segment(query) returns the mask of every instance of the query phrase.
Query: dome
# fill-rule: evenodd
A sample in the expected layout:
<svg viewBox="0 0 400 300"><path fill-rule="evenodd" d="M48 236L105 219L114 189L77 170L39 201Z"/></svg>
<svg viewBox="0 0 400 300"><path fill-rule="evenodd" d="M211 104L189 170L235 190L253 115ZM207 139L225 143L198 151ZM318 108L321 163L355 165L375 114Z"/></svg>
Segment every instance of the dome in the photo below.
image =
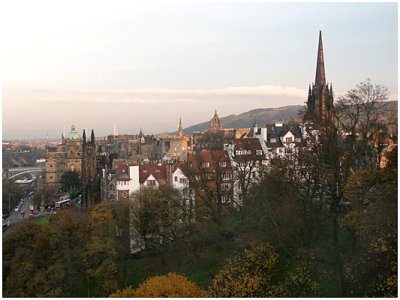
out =
<svg viewBox="0 0 400 300"><path fill-rule="evenodd" d="M74 125L72 125L71 128L71 132L70 132L66 135L66 139L80 139L80 137L77 131L76 130Z"/></svg>

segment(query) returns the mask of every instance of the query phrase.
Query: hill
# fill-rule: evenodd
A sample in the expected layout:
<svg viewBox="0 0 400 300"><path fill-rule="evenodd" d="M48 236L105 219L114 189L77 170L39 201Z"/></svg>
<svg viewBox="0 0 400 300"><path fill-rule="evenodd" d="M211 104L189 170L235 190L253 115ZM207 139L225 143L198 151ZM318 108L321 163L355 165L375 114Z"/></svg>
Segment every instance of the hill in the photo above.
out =
<svg viewBox="0 0 400 300"><path fill-rule="evenodd" d="M300 121L299 111L306 109L306 106L298 105L292 105L294 106L289 106L274 108L260 108L256 109L237 115L231 115L221 118L222 122L224 128L242 128L251 127L255 121L259 124L262 124L278 122L287 122L291 120ZM206 130L209 129L209 121L191 126L184 129L184 134L190 134L196 131Z"/></svg>
<svg viewBox="0 0 400 300"><path fill-rule="evenodd" d="M223 128L244 128L251 127L256 121L259 125L278 122L286 123L292 121L300 122L306 109L306 105L294 105L290 106L287 106L275 108L260 108L252 110L236 115L235 114L220 118L222 119ZM190 126L184 129L184 134L191 134L195 131L200 131L209 129L209 120L195 125ZM398 101L387 101L383 110L385 111L388 117L393 114L397 117L398 105Z"/></svg>

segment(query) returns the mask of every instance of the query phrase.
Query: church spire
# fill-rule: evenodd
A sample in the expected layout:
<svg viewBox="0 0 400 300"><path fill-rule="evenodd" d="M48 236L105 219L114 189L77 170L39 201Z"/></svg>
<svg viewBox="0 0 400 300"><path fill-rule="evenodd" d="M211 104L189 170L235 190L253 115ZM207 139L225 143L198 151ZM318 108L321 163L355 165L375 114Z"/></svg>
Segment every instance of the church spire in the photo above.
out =
<svg viewBox="0 0 400 300"><path fill-rule="evenodd" d="M326 85L325 73L324 60L323 50L322 37L322 32L320 29L319 34L319 41L318 50L317 61L316 74L315 85L317 88L321 88L322 86Z"/></svg>
<svg viewBox="0 0 400 300"><path fill-rule="evenodd" d="M178 136L181 137L183 136L183 128L181 119L180 117L178 131Z"/></svg>
<svg viewBox="0 0 400 300"><path fill-rule="evenodd" d="M91 143L94 144L95 142L95 138L94 131L92 128L91 133Z"/></svg>
<svg viewBox="0 0 400 300"><path fill-rule="evenodd" d="M83 144L86 144L86 132L84 128L83 131L82 140Z"/></svg>

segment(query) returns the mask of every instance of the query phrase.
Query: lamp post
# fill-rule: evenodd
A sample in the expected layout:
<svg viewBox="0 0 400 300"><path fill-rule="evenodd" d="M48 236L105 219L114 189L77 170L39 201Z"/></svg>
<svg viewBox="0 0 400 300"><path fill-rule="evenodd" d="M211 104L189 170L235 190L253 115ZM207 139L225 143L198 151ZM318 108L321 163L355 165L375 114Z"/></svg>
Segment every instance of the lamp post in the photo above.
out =
<svg viewBox="0 0 400 300"><path fill-rule="evenodd" d="M10 215L11 211L10 198L11 195L15 195L10 193L8 196L10 196L8 198L9 202L8 200L9 208L8 214Z"/></svg>

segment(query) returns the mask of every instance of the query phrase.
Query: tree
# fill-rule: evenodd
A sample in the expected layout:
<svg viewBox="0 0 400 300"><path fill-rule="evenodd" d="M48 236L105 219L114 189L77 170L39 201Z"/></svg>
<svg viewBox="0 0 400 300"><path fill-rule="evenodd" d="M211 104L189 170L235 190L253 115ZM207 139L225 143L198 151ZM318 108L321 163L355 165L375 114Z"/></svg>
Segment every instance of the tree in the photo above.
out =
<svg viewBox="0 0 400 300"><path fill-rule="evenodd" d="M201 297L205 296L205 292L202 290L195 284L188 280L185 276L174 273L168 273L167 275L159 276L155 276L148 279L138 287L135 291L135 297L170 297L174 298L189 297Z"/></svg>
<svg viewBox="0 0 400 300"><path fill-rule="evenodd" d="M97 295L107 295L112 291L116 289L117 284L114 278L117 273L117 269L115 261L117 254L115 247L115 242L114 238L115 234L115 225L113 221L112 208L111 204L105 202L101 202L90 213L92 220L92 233L86 244L86 248L82 254L88 282L88 289L93 278L99 287L92 294ZM88 297L91 296L89 289L88 291Z"/></svg>
<svg viewBox="0 0 400 300"><path fill-rule="evenodd" d="M235 257L226 260L225 265L214 278L209 288L209 296L214 297L282 297L305 296L311 296L318 285L311 279L306 268L297 269L295 272L288 272L284 278L281 274L283 270L279 270L279 265L278 254L274 248L268 244L262 244L257 246L253 246L245 248L243 253ZM279 275L283 277L283 280L278 280Z"/></svg>
<svg viewBox="0 0 400 300"><path fill-rule="evenodd" d="M182 214L182 206L186 205L178 191L167 185L164 185L157 188L143 188L132 196L133 203L131 208L132 220L132 225L134 229L138 234L139 239L143 242L143 248L148 249L159 250L166 247L179 236L187 233L189 228L185 215Z"/></svg>
<svg viewBox="0 0 400 300"><path fill-rule="evenodd" d="M66 192L69 192L70 194L75 193L80 189L81 185L79 174L75 171L68 171L63 173L60 179L61 189Z"/></svg>
<svg viewBox="0 0 400 300"><path fill-rule="evenodd" d="M109 295L110 298L134 298L135 296L135 291L131 288L133 287L129 286L123 289L118 290L114 292Z"/></svg>
<svg viewBox="0 0 400 300"><path fill-rule="evenodd" d="M389 128L388 125L395 122L395 116L392 116L390 111L388 111L384 101L389 97L388 89L382 85L372 83L370 79L358 84L356 88L348 91L346 95L340 98L338 102L335 106L335 115L338 125L338 130L347 137L342 145L345 159L344 162L344 176L348 178L350 169L366 168L376 165L376 151L380 151L379 146L380 142L377 138L387 133Z"/></svg>
<svg viewBox="0 0 400 300"><path fill-rule="evenodd" d="M397 202L397 164L389 163L387 167L381 170L371 169L358 171L350 177L345 188L345 198L352 204L350 212L345 216L343 223L353 234L351 251L347 263L347 279L350 285L349 292L351 296L362 297L397 297ZM397 151L393 151L392 159L397 160Z"/></svg>

